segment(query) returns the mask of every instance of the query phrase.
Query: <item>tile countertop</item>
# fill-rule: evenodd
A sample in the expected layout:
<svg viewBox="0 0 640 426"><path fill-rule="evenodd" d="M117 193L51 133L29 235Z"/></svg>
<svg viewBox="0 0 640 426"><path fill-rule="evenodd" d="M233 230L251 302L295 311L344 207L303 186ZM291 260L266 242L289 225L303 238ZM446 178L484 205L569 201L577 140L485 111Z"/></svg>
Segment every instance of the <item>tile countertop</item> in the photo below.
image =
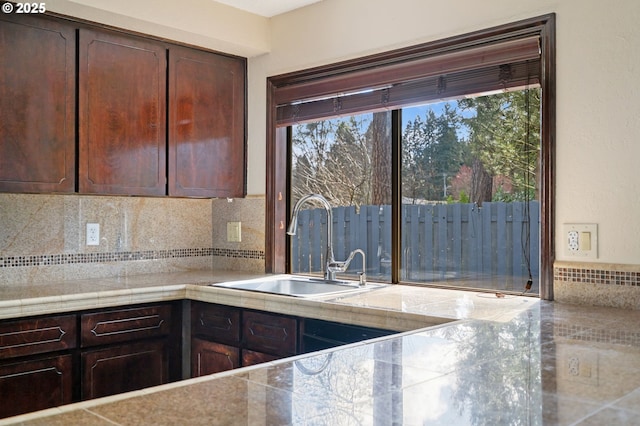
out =
<svg viewBox="0 0 640 426"><path fill-rule="evenodd" d="M57 425L164 425L185 424L266 425L367 424L528 425L549 424L620 425L635 424L640 413L640 312L558 304L527 297L498 298L491 294L404 286L395 286L335 299L310 300L208 287L202 284L249 278L233 272L205 271L0 288L0 318L13 317L184 298L409 331L395 335L222 373L0 420L0 424Z"/></svg>

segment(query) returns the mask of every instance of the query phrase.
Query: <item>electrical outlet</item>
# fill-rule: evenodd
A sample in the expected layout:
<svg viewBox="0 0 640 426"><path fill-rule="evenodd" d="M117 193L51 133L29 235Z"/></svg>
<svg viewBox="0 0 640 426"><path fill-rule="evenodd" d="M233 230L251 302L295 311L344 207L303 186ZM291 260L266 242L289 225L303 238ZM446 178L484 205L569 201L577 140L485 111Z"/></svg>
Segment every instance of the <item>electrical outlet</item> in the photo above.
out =
<svg viewBox="0 0 640 426"><path fill-rule="evenodd" d="M577 257L589 259L597 259L597 224L564 224L565 248L565 255L572 257Z"/></svg>
<svg viewBox="0 0 640 426"><path fill-rule="evenodd" d="M100 239L100 225L97 223L87 223L86 228L86 246L98 246Z"/></svg>
<svg viewBox="0 0 640 426"><path fill-rule="evenodd" d="M575 230L571 230L567 232L568 238L568 249L571 251L575 251L579 250L579 232Z"/></svg>

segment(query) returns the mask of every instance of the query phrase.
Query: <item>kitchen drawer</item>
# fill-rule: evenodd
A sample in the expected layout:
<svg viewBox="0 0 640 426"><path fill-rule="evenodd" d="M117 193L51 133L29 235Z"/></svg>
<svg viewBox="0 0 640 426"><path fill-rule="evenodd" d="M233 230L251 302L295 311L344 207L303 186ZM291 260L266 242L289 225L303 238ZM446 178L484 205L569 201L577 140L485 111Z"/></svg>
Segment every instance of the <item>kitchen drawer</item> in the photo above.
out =
<svg viewBox="0 0 640 426"><path fill-rule="evenodd" d="M240 341L240 309L227 306L203 303L192 302L192 335L205 337L209 340L233 345L237 345Z"/></svg>
<svg viewBox="0 0 640 426"><path fill-rule="evenodd" d="M296 354L297 348L297 321L295 318L261 312L245 311L243 314L243 337L245 348L260 352L264 352L269 354L287 356Z"/></svg>
<svg viewBox="0 0 640 426"><path fill-rule="evenodd" d="M141 308L121 309L110 311L82 314L81 319L81 346L86 347L164 336L169 334L171 330L171 306L167 305L154 306Z"/></svg>
<svg viewBox="0 0 640 426"><path fill-rule="evenodd" d="M65 315L52 317L24 319L0 322L0 359L4 359L69 349L76 347L76 315Z"/></svg>

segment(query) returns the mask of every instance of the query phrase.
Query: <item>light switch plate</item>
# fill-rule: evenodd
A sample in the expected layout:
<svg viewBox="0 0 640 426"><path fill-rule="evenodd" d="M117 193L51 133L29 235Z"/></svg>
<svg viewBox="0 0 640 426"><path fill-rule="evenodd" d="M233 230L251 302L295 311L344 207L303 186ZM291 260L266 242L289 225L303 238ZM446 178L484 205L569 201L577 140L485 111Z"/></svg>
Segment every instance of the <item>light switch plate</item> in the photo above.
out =
<svg viewBox="0 0 640 426"><path fill-rule="evenodd" d="M586 259L597 259L598 255L597 248L597 241L598 235L597 228L597 224L564 224L564 242L565 254L570 257L574 257Z"/></svg>
<svg viewBox="0 0 640 426"><path fill-rule="evenodd" d="M227 241L230 242L241 242L241 222L227 222Z"/></svg>

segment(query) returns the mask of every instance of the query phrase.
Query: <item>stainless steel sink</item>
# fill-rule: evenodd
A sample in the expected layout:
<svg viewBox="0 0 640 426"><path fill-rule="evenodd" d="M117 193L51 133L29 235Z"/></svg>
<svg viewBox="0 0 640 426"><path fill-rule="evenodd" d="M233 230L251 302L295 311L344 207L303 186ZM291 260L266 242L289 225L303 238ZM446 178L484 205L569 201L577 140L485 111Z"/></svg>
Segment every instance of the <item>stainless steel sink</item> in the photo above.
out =
<svg viewBox="0 0 640 426"><path fill-rule="evenodd" d="M275 294L299 297L316 297L368 291L377 288L383 287L383 284L367 284L364 286L359 286L357 282L347 281L328 281L307 277L285 275L287 276L275 276L249 280L211 284L211 286Z"/></svg>

